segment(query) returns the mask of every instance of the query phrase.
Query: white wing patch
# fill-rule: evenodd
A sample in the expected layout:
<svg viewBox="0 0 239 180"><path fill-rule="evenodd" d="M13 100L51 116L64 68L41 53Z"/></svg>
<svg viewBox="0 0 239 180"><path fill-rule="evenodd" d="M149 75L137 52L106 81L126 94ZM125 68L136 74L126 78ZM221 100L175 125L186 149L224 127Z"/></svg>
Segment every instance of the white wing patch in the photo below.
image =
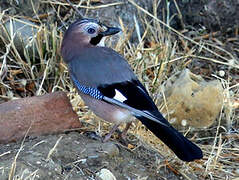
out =
<svg viewBox="0 0 239 180"><path fill-rule="evenodd" d="M115 96L112 98L118 100L118 101L123 102L128 99L121 93L121 92L116 89L115 90Z"/></svg>

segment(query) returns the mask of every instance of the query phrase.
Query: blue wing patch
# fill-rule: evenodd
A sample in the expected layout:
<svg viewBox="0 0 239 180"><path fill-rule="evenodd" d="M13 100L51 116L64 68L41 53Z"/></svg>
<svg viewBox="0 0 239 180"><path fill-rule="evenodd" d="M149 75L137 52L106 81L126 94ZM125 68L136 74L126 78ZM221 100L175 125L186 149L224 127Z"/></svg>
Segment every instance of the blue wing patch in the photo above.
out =
<svg viewBox="0 0 239 180"><path fill-rule="evenodd" d="M71 75L71 78L73 82L79 91L85 94L89 95L94 98L100 100L102 100L104 96L97 88L87 87L79 83L79 81L73 76L75 75Z"/></svg>

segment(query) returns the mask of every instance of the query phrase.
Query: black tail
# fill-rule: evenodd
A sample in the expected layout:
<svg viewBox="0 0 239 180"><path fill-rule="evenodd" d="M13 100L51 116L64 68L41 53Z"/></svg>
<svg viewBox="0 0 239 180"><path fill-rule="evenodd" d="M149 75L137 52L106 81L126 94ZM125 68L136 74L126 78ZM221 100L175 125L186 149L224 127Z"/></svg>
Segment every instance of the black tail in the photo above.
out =
<svg viewBox="0 0 239 180"><path fill-rule="evenodd" d="M188 161L186 162L192 161L196 159L200 159L204 156L200 148L186 138L179 132L170 125L169 127L164 126L161 124L151 120L144 117L137 117L145 126L159 138L177 155L177 157L184 161ZM157 117L164 123L165 123L169 124L166 119L164 119L162 115L158 112L157 113Z"/></svg>

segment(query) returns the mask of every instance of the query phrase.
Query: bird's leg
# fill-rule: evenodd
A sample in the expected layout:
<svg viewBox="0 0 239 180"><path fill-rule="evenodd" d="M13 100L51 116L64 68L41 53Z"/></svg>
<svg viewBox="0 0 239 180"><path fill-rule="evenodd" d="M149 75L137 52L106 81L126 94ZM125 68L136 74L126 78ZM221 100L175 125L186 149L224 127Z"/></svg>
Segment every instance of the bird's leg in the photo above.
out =
<svg viewBox="0 0 239 180"><path fill-rule="evenodd" d="M126 124L126 126L122 132L121 135L120 135L123 140L127 139L126 138L126 135L128 130L130 127L132 123L133 122L130 122Z"/></svg>
<svg viewBox="0 0 239 180"><path fill-rule="evenodd" d="M107 142L115 131L116 131L120 124L115 124L112 128L110 132L104 137L103 142Z"/></svg>

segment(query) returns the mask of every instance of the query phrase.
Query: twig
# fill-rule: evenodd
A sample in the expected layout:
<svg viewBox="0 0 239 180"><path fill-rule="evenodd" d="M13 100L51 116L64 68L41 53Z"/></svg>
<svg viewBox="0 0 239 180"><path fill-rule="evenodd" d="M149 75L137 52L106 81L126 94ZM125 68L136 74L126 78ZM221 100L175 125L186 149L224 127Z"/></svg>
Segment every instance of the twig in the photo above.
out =
<svg viewBox="0 0 239 180"><path fill-rule="evenodd" d="M67 1L72 8L81 16L82 19L84 17L82 13L69 1L71 0L67 0Z"/></svg>

